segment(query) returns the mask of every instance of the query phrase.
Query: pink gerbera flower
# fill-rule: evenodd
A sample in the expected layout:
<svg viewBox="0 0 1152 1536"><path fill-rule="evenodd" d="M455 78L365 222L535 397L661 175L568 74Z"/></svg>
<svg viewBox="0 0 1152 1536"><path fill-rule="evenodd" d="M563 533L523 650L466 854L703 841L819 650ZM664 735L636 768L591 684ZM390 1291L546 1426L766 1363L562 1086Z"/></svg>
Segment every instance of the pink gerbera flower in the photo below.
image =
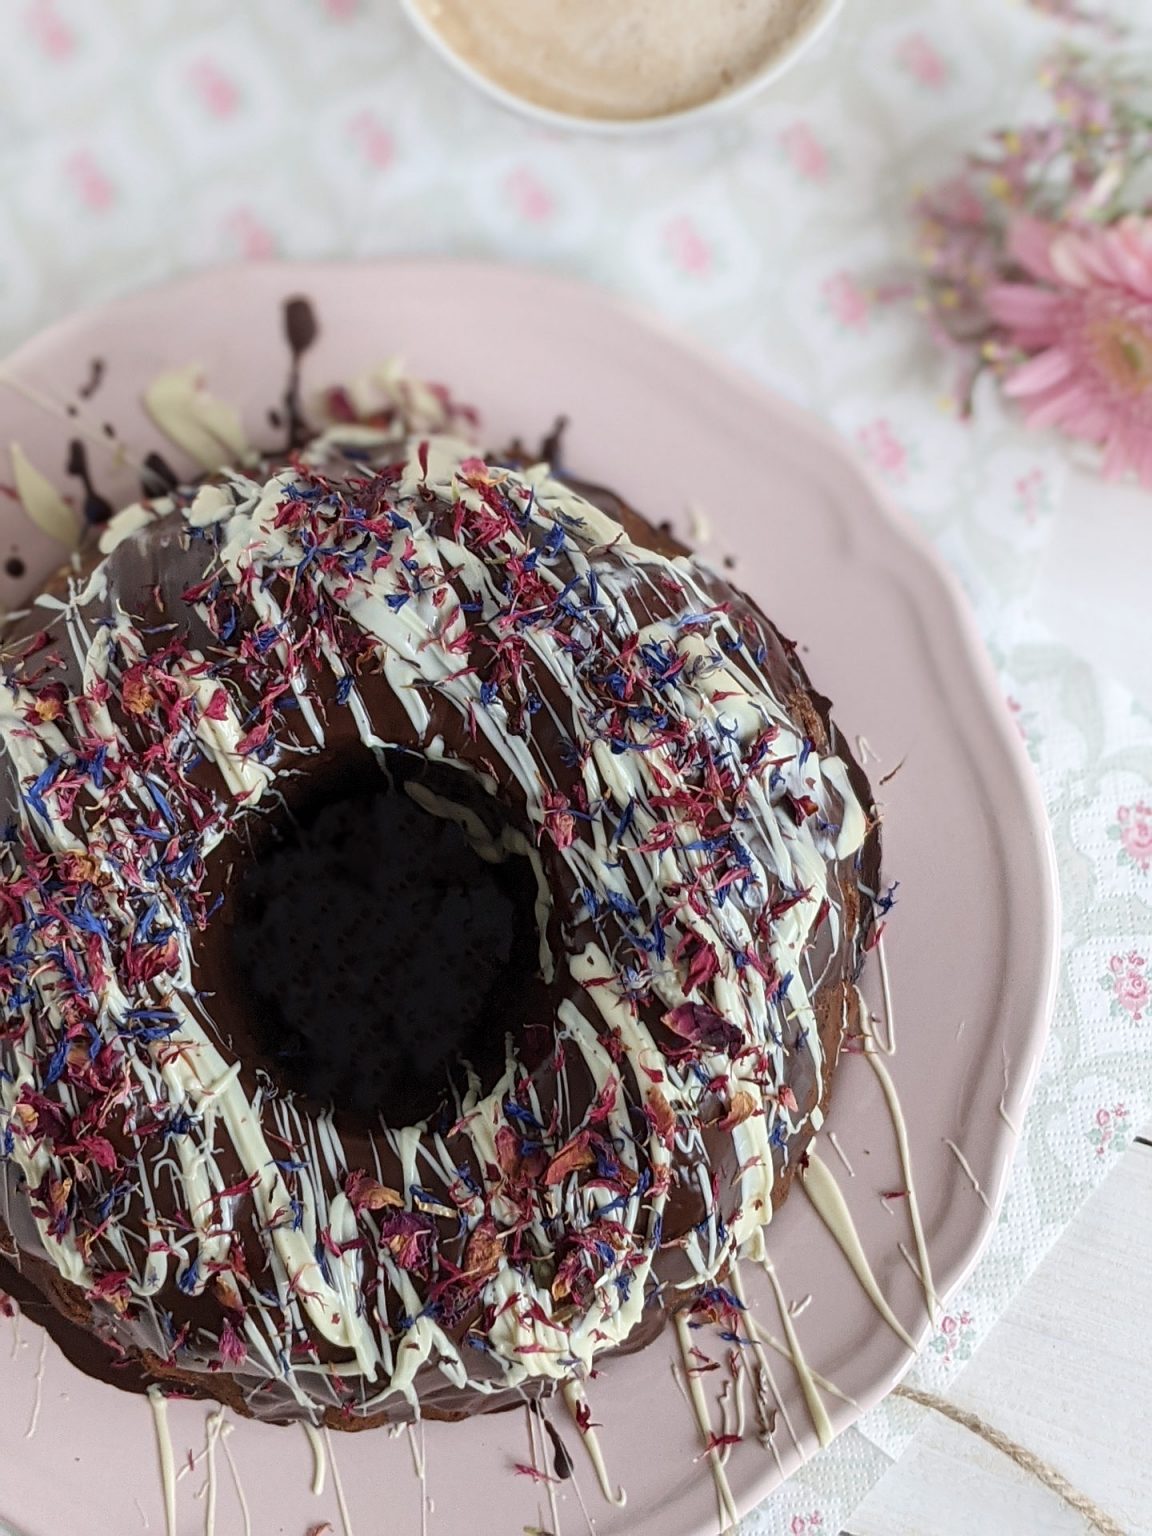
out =
<svg viewBox="0 0 1152 1536"><path fill-rule="evenodd" d="M1102 447L1104 474L1113 477L1133 469L1145 485L1152 487L1152 218L1129 216L1109 227L1066 227L1022 216L1014 225L1009 240L1010 253L1035 281L992 284L986 296L989 313L1007 329L1009 342L1029 356L1007 376L1006 392L1026 402L1030 425L1055 426Z"/></svg>

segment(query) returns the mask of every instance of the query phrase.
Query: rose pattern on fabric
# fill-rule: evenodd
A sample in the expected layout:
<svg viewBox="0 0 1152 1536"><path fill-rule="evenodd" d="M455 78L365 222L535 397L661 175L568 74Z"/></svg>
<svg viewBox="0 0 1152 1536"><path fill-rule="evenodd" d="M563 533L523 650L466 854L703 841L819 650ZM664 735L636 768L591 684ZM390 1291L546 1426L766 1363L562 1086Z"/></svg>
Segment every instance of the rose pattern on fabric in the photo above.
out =
<svg viewBox="0 0 1152 1536"><path fill-rule="evenodd" d="M815 132L806 122L796 122L784 129L779 136L779 142L790 164L798 176L809 182L822 183L828 179L831 171L831 159L827 149Z"/></svg>
<svg viewBox="0 0 1152 1536"><path fill-rule="evenodd" d="M948 1314L943 1317L928 1347L949 1366L964 1362L971 1358L974 1346L974 1318L967 1310L952 1314Z"/></svg>
<svg viewBox="0 0 1152 1536"><path fill-rule="evenodd" d="M899 44L895 55L898 66L919 85L929 90L937 90L946 85L950 77L950 70L947 62L924 33L918 32L908 36Z"/></svg>
<svg viewBox="0 0 1152 1536"><path fill-rule="evenodd" d="M1051 511L1051 496L1049 478L1045 470L1039 466L1034 466L1014 480L1015 508L1031 525L1035 525L1041 515Z"/></svg>
<svg viewBox="0 0 1152 1536"><path fill-rule="evenodd" d="M1135 1023L1142 1022L1151 997L1146 957L1133 949L1125 955L1112 955L1108 969L1102 978L1101 985L1111 993L1111 1012L1116 1016L1126 1015Z"/></svg>
<svg viewBox="0 0 1152 1536"><path fill-rule="evenodd" d="M878 418L858 429L857 441L866 458L881 476L898 484L905 482L912 460L912 453L887 418Z"/></svg>
<svg viewBox="0 0 1152 1536"><path fill-rule="evenodd" d="M24 15L29 32L46 58L56 61L62 61L72 56L76 51L77 43L75 32L59 11L57 0L35 0L27 6Z"/></svg>
<svg viewBox="0 0 1152 1536"><path fill-rule="evenodd" d="M352 116L348 124L348 136L368 165L378 170L387 169L394 161L396 150L395 141L390 129L372 109L362 109Z"/></svg>
<svg viewBox="0 0 1152 1536"><path fill-rule="evenodd" d="M1088 1131L1088 1139L1095 1149L1097 1158L1104 1158L1107 1153L1120 1153L1126 1150L1130 1144L1133 1133L1131 1122L1126 1106L1122 1104L1115 1104L1110 1107L1102 1106L1096 1111L1093 1124Z"/></svg>
<svg viewBox="0 0 1152 1536"><path fill-rule="evenodd" d="M850 273L841 271L831 275L820 286L824 307L844 331L862 332L867 329L871 317L872 297Z"/></svg>
<svg viewBox="0 0 1152 1536"><path fill-rule="evenodd" d="M1121 844L1118 856L1121 862L1128 862L1145 874L1152 868L1152 807L1142 799L1132 804L1119 806L1116 813L1116 821L1108 830L1108 836Z"/></svg>
<svg viewBox="0 0 1152 1536"><path fill-rule="evenodd" d="M233 210L226 215L222 227L229 243L242 259L256 261L272 259L277 253L277 243L275 233L251 208L241 207Z"/></svg>
<svg viewBox="0 0 1152 1536"><path fill-rule="evenodd" d="M531 223L538 224L548 223L555 211L555 199L548 188L532 169L526 166L518 166L507 175L503 183L503 189L511 205L520 217Z"/></svg>
<svg viewBox="0 0 1152 1536"><path fill-rule="evenodd" d="M214 118L223 119L234 116L241 106L241 94L237 83L211 58L203 57L194 61L189 71L189 83L204 109Z"/></svg>
<svg viewBox="0 0 1152 1536"><path fill-rule="evenodd" d="M663 230L664 246L673 265L682 273L692 278L703 279L710 275L715 265L715 252L696 222L690 216L684 215L670 220Z"/></svg>
<svg viewBox="0 0 1152 1536"><path fill-rule="evenodd" d="M108 175L92 153L86 150L77 150L67 158L64 167L65 177L70 184L77 199L84 208L95 213L103 213L109 210L117 200L116 188Z"/></svg>

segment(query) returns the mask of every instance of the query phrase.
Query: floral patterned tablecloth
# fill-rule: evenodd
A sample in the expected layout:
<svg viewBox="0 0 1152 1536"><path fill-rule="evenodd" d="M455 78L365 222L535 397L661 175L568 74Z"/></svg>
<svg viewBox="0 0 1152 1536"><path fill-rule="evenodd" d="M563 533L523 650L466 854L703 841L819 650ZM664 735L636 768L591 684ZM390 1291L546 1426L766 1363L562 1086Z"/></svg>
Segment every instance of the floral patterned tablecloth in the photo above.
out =
<svg viewBox="0 0 1152 1536"><path fill-rule="evenodd" d="M1013 120L1059 27L1009 0L856 0L830 41L749 111L703 128L634 142L600 141L529 128L468 90L418 43L392 0L5 0L0 31L0 347L13 344L71 308L209 263L253 257L445 252L545 265L644 300L834 424L926 532L966 587L1043 786L1055 833L1064 899L1063 965L1055 1024L999 1226L984 1260L942 1320L913 1378L942 1391L1152 1108L1152 715L1098 661L1037 617L1036 574L1060 516L1067 462L1059 445L1029 434L988 395L969 424L947 408L944 370L904 289L914 240L906 205L916 184L939 175L983 127ZM746 1520L747 1532L831 1536L911 1437L917 1411L892 1400L871 1413ZM1126 14L1152 26L1152 0L1127 0Z"/></svg>

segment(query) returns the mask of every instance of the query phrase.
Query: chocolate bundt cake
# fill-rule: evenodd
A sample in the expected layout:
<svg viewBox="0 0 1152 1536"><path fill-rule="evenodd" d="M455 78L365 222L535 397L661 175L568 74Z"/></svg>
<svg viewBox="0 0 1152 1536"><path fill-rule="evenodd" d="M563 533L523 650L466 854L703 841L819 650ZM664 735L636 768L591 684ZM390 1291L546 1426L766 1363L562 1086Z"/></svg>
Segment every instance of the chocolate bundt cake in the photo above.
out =
<svg viewBox="0 0 1152 1536"><path fill-rule="evenodd" d="M872 918L880 849L870 788L790 645L748 598L614 498L531 465L487 462L455 436L396 439L359 427L334 429L285 466L230 472L119 514L94 549L8 626L0 683L0 1240L24 1296L70 1340L97 1345L111 1374L200 1393L267 1421L306 1419L344 1428L497 1409L589 1372L608 1351L637 1347L755 1246L822 1120Z"/></svg>

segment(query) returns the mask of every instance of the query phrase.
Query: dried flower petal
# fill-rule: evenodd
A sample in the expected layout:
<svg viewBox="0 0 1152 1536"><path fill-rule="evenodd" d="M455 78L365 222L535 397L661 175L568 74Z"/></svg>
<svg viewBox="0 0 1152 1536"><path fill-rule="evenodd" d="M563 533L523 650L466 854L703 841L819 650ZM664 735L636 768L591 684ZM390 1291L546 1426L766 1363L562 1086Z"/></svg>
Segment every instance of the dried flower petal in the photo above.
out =
<svg viewBox="0 0 1152 1536"><path fill-rule="evenodd" d="M504 1252L502 1236L494 1222L486 1218L477 1225L470 1236L465 1251L464 1269L468 1275L485 1276L495 1273Z"/></svg>
<svg viewBox="0 0 1152 1536"><path fill-rule="evenodd" d="M717 1128L723 1131L729 1131L749 1118L757 1111L756 1099L747 1090L741 1089L731 1095L727 1112L717 1123Z"/></svg>
<svg viewBox="0 0 1152 1536"><path fill-rule="evenodd" d="M361 1170L349 1174L345 1182L345 1192L356 1214L366 1210L376 1211L387 1208L404 1208L404 1197L395 1190L380 1183Z"/></svg>

